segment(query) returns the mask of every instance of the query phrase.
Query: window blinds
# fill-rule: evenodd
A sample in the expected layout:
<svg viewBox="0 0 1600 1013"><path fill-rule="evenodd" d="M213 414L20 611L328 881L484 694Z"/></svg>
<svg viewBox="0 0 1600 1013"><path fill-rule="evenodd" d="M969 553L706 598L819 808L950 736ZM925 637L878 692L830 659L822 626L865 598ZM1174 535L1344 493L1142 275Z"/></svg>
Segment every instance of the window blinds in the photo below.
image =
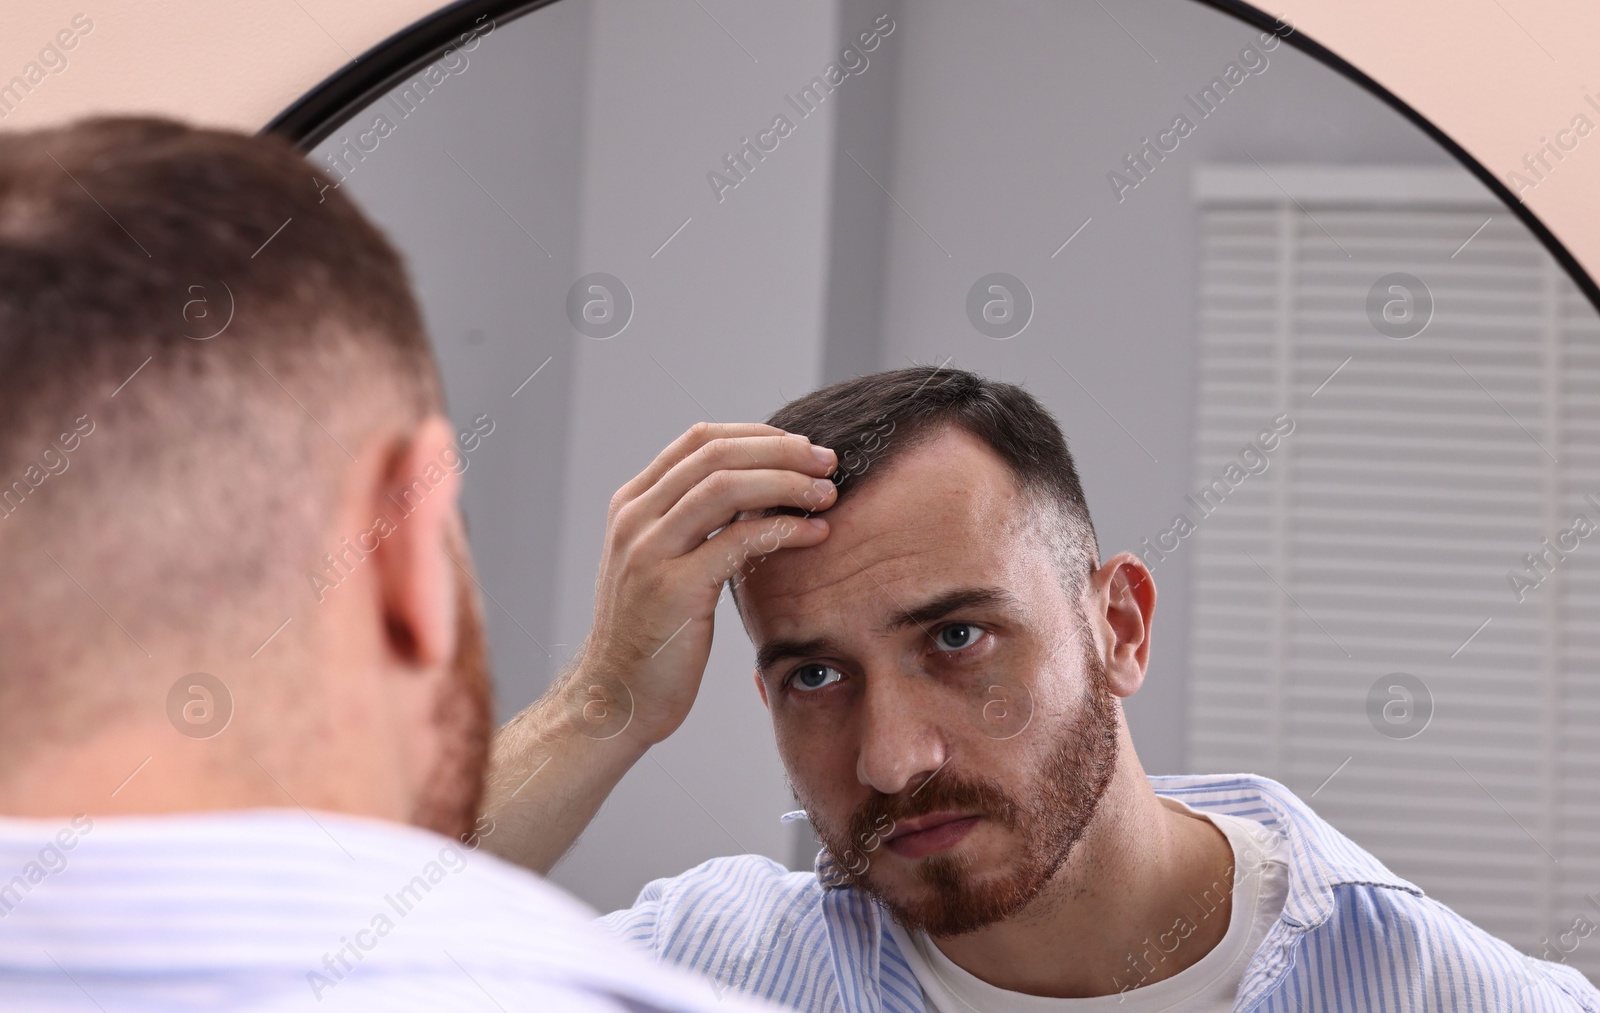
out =
<svg viewBox="0 0 1600 1013"><path fill-rule="evenodd" d="M1600 319L1562 270L1506 208L1463 170L1410 167L1248 166L1204 166L1194 176L1200 240L1198 389L1191 499L1182 507L1195 526L1178 551L1193 552L1190 767L1201 772L1253 771L1279 779L1397 873L1526 953L1566 962L1600 981L1600 646ZM1295 422L1261 471L1233 484L1226 475L1243 446L1285 413ZM1395 289L1374 284L1397 272L1422 281ZM1386 336L1415 327L1430 295L1433 312L1414 337ZM1220 477L1226 498L1199 499Z"/></svg>

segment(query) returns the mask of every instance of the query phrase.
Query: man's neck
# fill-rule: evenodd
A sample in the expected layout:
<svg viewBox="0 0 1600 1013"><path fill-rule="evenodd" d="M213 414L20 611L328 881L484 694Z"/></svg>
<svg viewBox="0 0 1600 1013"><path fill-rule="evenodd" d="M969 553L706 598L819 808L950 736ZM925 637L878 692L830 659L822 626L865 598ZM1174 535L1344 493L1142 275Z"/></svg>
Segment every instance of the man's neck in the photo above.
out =
<svg viewBox="0 0 1600 1013"><path fill-rule="evenodd" d="M1213 823L1172 811L1161 804L1138 765L1120 765L1088 831L1044 890L1020 914L975 932L933 941L955 964L996 987L1042 996L1083 997L1107 995L1167 978L1193 965L1218 944L1226 933L1231 913L1233 851L1226 837ZM1208 909L1197 900L1210 890L1215 907Z"/></svg>
<svg viewBox="0 0 1600 1013"><path fill-rule="evenodd" d="M401 821L407 815L392 775L386 779L370 758L346 748L317 750L315 742L249 750L244 728L228 728L229 740L193 740L177 735L169 724L128 720L104 730L87 741L39 747L0 772L0 815L30 818L60 818L82 813L94 818L124 815L153 815L179 812L296 807Z"/></svg>

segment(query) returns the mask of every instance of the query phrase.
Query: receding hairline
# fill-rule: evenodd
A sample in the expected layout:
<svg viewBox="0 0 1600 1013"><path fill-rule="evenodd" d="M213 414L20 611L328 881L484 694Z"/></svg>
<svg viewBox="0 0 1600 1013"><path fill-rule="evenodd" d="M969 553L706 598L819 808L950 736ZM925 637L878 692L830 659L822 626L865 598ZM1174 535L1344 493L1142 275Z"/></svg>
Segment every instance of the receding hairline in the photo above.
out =
<svg viewBox="0 0 1600 1013"><path fill-rule="evenodd" d="M961 423L960 418L942 418L917 426L895 454L882 462L883 466L850 477L855 481L840 486L835 502L823 511L812 511L790 506L778 506L737 513L732 520L761 519L784 516L819 516L824 518L848 496L854 496L885 481L893 482L898 467L918 450L958 432L970 437L979 450L997 463L1019 496L1023 520L1053 544L1056 566L1063 590L1075 603L1086 587L1082 578L1100 564L1086 512L1081 518L1074 513L1074 505L1063 501L1043 482L1027 483L982 434ZM729 578L729 593L748 634L748 627L737 584ZM1075 572L1080 566L1084 574Z"/></svg>
<svg viewBox="0 0 1600 1013"><path fill-rule="evenodd" d="M837 485L838 495L829 509L894 474L897 465L917 450L959 432L971 438L982 451L998 463L1032 510L1054 514L1069 527L1090 524L1088 511L1060 498L1044 481L1031 480L1015 468L986 438L958 416L931 418L913 425L895 453L887 455L880 461L881 467L870 467ZM817 512L789 506L775 506L742 515L763 518L779 516L809 516ZM1098 560L1098 552L1091 546L1089 554L1090 563Z"/></svg>

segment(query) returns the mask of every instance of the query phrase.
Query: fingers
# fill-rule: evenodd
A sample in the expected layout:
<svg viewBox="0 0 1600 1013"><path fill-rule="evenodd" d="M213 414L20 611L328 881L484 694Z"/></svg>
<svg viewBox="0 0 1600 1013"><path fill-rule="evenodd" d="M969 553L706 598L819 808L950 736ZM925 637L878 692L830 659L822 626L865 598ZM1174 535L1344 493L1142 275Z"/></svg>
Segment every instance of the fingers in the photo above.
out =
<svg viewBox="0 0 1600 1013"><path fill-rule="evenodd" d="M824 519L783 515L766 518L750 518L732 523L685 557L693 571L692 577L717 585L738 574L736 583L748 576L766 556L782 548L802 548L818 544L828 537L828 525Z"/></svg>
<svg viewBox="0 0 1600 1013"><path fill-rule="evenodd" d="M809 511L820 511L832 505L837 495L837 487L826 478L817 478L795 471L771 469L730 470L714 471L693 487L667 511L666 515L644 533L639 544L648 546L649 555L669 558L689 553L737 512L763 510L769 507L780 506Z"/></svg>
<svg viewBox="0 0 1600 1013"><path fill-rule="evenodd" d="M783 436L783 431L771 426L759 423L715 423L699 422L663 450L646 469L619 489L612 502L613 510L634 500L651 488L674 466L712 440L756 436Z"/></svg>
<svg viewBox="0 0 1600 1013"><path fill-rule="evenodd" d="M796 473L803 486L812 479L823 478L835 471L837 461L831 450L815 447L805 438L774 431L776 435L713 438L690 453L671 468L650 488L637 497L633 509L646 524L665 515L688 494L719 473L752 470L784 470ZM792 506L802 509L821 509L800 499L776 498L770 501L747 506L730 503L717 522L701 530L701 538L709 534L736 510L779 505Z"/></svg>

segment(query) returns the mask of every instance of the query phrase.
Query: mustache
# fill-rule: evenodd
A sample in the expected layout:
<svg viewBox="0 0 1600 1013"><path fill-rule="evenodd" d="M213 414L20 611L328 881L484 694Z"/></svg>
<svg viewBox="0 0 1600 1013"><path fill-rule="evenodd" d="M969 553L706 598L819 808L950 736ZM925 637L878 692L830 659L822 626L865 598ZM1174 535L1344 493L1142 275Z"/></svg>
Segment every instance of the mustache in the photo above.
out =
<svg viewBox="0 0 1600 1013"><path fill-rule="evenodd" d="M952 810L977 813L994 821L1009 830L1018 829L1021 815L1017 801L993 780L980 777L966 777L941 770L912 791L890 795L876 793L858 807L849 820L850 840L862 847L874 848L873 839L887 837L898 823L932 813Z"/></svg>

